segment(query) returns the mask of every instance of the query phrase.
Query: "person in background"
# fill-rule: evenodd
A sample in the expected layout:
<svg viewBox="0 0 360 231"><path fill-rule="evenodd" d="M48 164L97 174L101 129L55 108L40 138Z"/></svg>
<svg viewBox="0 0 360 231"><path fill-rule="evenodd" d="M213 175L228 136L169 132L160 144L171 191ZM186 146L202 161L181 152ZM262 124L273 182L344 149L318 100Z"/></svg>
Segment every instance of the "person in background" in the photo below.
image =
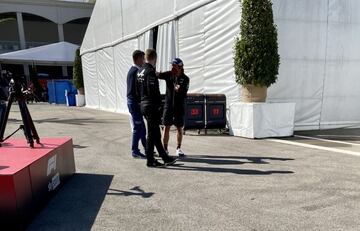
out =
<svg viewBox="0 0 360 231"><path fill-rule="evenodd" d="M177 129L177 142L176 155L180 157L185 157L185 155L181 148L183 136L183 131L185 110L187 94L189 87L189 77L184 74L183 62L180 58L176 58L171 62L172 66L172 71L161 73L159 73L159 79L164 79L166 82L166 92L164 109L163 116L163 124L165 127L163 139L163 142L165 150L168 151L168 146L170 129L173 124Z"/></svg>
<svg viewBox="0 0 360 231"><path fill-rule="evenodd" d="M143 66L144 62L144 52L139 50L135 50L132 55L133 59L133 65L130 69L127 76L127 103L129 112L131 116L130 118L132 130L132 143L131 147L132 157L145 159L146 157L140 150L138 146L140 140L144 148L146 151L146 130L143 118L140 107L140 99L137 93L137 89L136 85L137 75L138 70Z"/></svg>
<svg viewBox="0 0 360 231"><path fill-rule="evenodd" d="M6 109L6 102L8 99L8 91L9 81L5 78L5 74L1 73L0 74L0 126L1 128L2 124Z"/></svg>
<svg viewBox="0 0 360 231"><path fill-rule="evenodd" d="M143 67L139 70L137 79L138 87L141 98L141 110L147 121L147 129L148 133L147 140L147 146L146 150L147 164L148 167L160 167L166 165L171 165L175 163L177 159L169 156L162 145L161 138L160 126L161 122L161 114L160 110L161 104L161 97L159 87L159 83L158 78L156 74L155 69L157 58L157 52L153 49L148 49L145 53L146 62ZM157 161L154 157L153 148L155 145L160 156L164 162L164 164Z"/></svg>

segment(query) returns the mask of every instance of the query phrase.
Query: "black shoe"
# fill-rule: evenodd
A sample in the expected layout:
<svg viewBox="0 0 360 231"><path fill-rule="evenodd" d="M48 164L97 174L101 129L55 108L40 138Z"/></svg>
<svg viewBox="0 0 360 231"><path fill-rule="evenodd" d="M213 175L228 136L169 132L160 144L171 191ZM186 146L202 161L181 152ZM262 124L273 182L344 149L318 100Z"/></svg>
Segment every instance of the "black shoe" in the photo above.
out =
<svg viewBox="0 0 360 231"><path fill-rule="evenodd" d="M177 158L169 157L168 158L164 160L165 167L166 166L170 166L174 164L177 160Z"/></svg>
<svg viewBox="0 0 360 231"><path fill-rule="evenodd" d="M140 152L138 153L132 153L132 157L138 159L146 159L146 156Z"/></svg>
<svg viewBox="0 0 360 231"><path fill-rule="evenodd" d="M156 160L155 160L151 162L147 162L147 167L155 167L153 168L160 167L164 167L165 165L161 163Z"/></svg>

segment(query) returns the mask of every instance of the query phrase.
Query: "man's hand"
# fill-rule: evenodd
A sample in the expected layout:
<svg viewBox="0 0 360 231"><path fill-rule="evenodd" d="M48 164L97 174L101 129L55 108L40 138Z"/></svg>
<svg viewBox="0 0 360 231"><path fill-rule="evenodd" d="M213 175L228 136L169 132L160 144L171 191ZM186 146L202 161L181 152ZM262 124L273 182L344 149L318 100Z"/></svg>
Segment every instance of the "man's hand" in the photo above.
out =
<svg viewBox="0 0 360 231"><path fill-rule="evenodd" d="M175 92L178 92L180 88L180 85L175 84L174 87Z"/></svg>
<svg viewBox="0 0 360 231"><path fill-rule="evenodd" d="M156 71L155 73L158 78L160 74L160 72Z"/></svg>

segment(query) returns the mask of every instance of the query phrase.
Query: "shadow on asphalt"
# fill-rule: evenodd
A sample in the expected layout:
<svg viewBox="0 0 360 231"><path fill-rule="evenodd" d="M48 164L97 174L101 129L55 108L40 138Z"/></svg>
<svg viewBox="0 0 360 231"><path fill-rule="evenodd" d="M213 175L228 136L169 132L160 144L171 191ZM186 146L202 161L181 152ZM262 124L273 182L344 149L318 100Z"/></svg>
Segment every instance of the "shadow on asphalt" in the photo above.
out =
<svg viewBox="0 0 360 231"><path fill-rule="evenodd" d="M231 165L251 163L254 164L269 164L269 162L263 160L284 161L290 161L295 159L287 158L261 157L254 157L232 156L212 156L204 155L202 156L188 156L183 159L181 159L177 162L190 163L202 163L212 165ZM227 168L212 167L194 166L187 166L182 164L178 164L166 169L172 170L191 171L207 172L222 173L230 173L244 175L260 175L283 174L293 174L293 171L279 171L275 170L265 171L249 169ZM247 161L240 161L245 160Z"/></svg>
<svg viewBox="0 0 360 231"><path fill-rule="evenodd" d="M78 145L75 144L74 143L73 148L78 149L84 149L89 147L90 146L86 146Z"/></svg>
<svg viewBox="0 0 360 231"><path fill-rule="evenodd" d="M48 205L38 216L29 227L29 230L58 230L60 226L62 230L68 230L87 231L91 229L107 193L114 175L79 174L75 174L63 187L51 201Z"/></svg>
<svg viewBox="0 0 360 231"><path fill-rule="evenodd" d="M180 162L190 162L203 163L217 165L225 165L244 164L248 163L255 164L269 164L269 162L264 160L281 161L291 161L295 159L290 158L286 158L264 157L257 157L235 156L214 156L204 155L196 156L190 155L185 158L180 160Z"/></svg>
<svg viewBox="0 0 360 231"><path fill-rule="evenodd" d="M33 119L34 123L39 123L37 124L46 123L52 123L65 124L78 125L80 126L90 124L103 124L117 122L121 121L121 119L117 120L111 119L113 120L102 120L95 118L82 118L78 119L74 118L68 119L52 118L48 118L46 119ZM7 120L10 122L22 122L22 120L12 118L12 119Z"/></svg>
<svg viewBox="0 0 360 231"><path fill-rule="evenodd" d="M126 191L114 189L109 189L110 192L107 193L107 195L123 196L127 197L128 196L139 196L144 198L148 198L152 197L155 193L151 192L146 192L143 190L138 186L134 187L129 191Z"/></svg>

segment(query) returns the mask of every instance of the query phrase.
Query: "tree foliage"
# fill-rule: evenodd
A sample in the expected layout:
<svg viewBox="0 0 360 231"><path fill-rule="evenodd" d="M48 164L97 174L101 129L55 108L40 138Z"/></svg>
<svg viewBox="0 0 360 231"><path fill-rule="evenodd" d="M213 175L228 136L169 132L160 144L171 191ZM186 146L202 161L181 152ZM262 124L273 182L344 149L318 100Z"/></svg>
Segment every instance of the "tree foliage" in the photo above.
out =
<svg viewBox="0 0 360 231"><path fill-rule="evenodd" d="M80 89L84 87L83 76L82 67L82 63L80 53L80 49L77 49L73 68L73 80L74 84L77 89Z"/></svg>
<svg viewBox="0 0 360 231"><path fill-rule="evenodd" d="M270 0L240 0L242 3L242 15L240 29L240 36L236 40L234 48L234 62L236 81L238 84L245 85L250 84L258 86L267 86L267 87L276 82L280 63L280 57L278 53L277 31L273 17L272 4Z"/></svg>

